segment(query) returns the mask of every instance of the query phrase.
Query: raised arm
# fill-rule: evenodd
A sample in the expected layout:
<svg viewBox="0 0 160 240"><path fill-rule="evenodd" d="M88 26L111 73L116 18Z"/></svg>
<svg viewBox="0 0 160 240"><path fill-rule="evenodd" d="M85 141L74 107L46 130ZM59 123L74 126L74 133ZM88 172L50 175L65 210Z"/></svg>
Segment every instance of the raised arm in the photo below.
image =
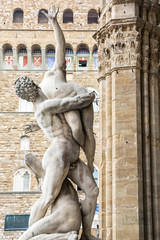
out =
<svg viewBox="0 0 160 240"><path fill-rule="evenodd" d="M52 8L52 12L48 14L46 12L42 11L43 14L50 20L53 27L56 43L55 61L55 63L53 67L53 70L59 69L61 70L65 70L66 66L65 55L65 40L64 35L59 24L57 20L57 16L59 9L59 7L56 12L55 5L53 5Z"/></svg>
<svg viewBox="0 0 160 240"><path fill-rule="evenodd" d="M52 114L56 114L66 112L71 110L80 109L84 108L91 104L92 101L94 100L95 96L93 92L89 93L86 93L78 95L74 97L68 97L61 99L54 99L46 100L40 104L38 106L40 112L51 112Z"/></svg>

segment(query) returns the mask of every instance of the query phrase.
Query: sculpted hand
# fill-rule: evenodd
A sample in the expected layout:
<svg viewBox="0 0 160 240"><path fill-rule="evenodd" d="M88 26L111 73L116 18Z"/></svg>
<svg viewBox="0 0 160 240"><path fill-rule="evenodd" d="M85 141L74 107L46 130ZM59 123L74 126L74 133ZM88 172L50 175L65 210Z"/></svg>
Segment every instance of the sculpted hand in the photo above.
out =
<svg viewBox="0 0 160 240"><path fill-rule="evenodd" d="M94 100L95 96L95 95L92 91L91 93L87 93L81 94L75 97L74 97L76 101L77 98L77 101L82 103L82 104L87 102L91 102L90 103Z"/></svg>
<svg viewBox="0 0 160 240"><path fill-rule="evenodd" d="M37 124L29 123L27 124L25 124L24 127L25 127L24 130L25 134L33 132L40 130L40 128Z"/></svg>
<svg viewBox="0 0 160 240"><path fill-rule="evenodd" d="M53 5L52 8L52 12L51 13L47 13L44 11L40 11L50 20L52 20L56 18L59 11L59 7L56 12L55 5Z"/></svg>

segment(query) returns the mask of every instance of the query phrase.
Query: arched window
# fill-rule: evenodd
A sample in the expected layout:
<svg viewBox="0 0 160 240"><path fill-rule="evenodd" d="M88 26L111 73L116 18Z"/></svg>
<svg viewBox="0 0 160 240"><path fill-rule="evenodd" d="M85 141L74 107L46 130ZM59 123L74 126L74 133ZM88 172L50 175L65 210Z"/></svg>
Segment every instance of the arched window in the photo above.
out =
<svg viewBox="0 0 160 240"><path fill-rule="evenodd" d="M13 53L12 46L8 44L7 44L3 47L4 59L4 68L11 69L13 68Z"/></svg>
<svg viewBox="0 0 160 240"><path fill-rule="evenodd" d="M48 45L46 49L46 63L48 68L51 69L53 66L55 62L55 50L54 46L50 45Z"/></svg>
<svg viewBox="0 0 160 240"><path fill-rule="evenodd" d="M93 102L93 109L95 113L98 112L99 112L99 96L97 91L93 88L88 87L87 90L88 88L89 92L94 92L95 96L95 98Z"/></svg>
<svg viewBox="0 0 160 240"><path fill-rule="evenodd" d="M73 70L73 51L71 46L67 46L66 49L65 53L66 65L66 69L69 70Z"/></svg>
<svg viewBox="0 0 160 240"><path fill-rule="evenodd" d="M18 68L25 68L27 64L28 59L27 54L27 50L26 46L22 45L18 47Z"/></svg>
<svg viewBox="0 0 160 240"><path fill-rule="evenodd" d="M73 23L73 13L71 9L66 9L63 14L63 23Z"/></svg>
<svg viewBox="0 0 160 240"><path fill-rule="evenodd" d="M93 50L92 55L93 63L92 61L93 66L93 70L98 70L98 49L96 45Z"/></svg>
<svg viewBox="0 0 160 240"><path fill-rule="evenodd" d="M85 44L81 44L78 49L77 54L77 70L81 70L83 71L88 70L89 66L89 52L88 48Z"/></svg>
<svg viewBox="0 0 160 240"><path fill-rule="evenodd" d="M29 150L29 146L30 142L29 140L31 139L27 136L22 136L20 139L20 150Z"/></svg>
<svg viewBox="0 0 160 240"><path fill-rule="evenodd" d="M29 102L23 99L19 98L19 112L33 112L33 106L32 102Z"/></svg>
<svg viewBox="0 0 160 240"><path fill-rule="evenodd" d="M15 11L14 9L13 18L13 23L23 23L23 10L21 9L16 9Z"/></svg>
<svg viewBox="0 0 160 240"><path fill-rule="evenodd" d="M43 11L47 13L49 12L45 9L41 9L38 14L38 23L48 23L48 18L41 12Z"/></svg>
<svg viewBox="0 0 160 240"><path fill-rule="evenodd" d="M34 68L41 68L42 62L42 60L41 49L39 45L34 45L32 48L32 63Z"/></svg>
<svg viewBox="0 0 160 240"><path fill-rule="evenodd" d="M31 177L30 173L27 169L23 168L21 168L17 170L14 175L14 183L13 190L16 191L29 191L30 189L30 185Z"/></svg>
<svg viewBox="0 0 160 240"><path fill-rule="evenodd" d="M88 16L88 24L95 24L93 23L97 24L98 22L98 13L95 9L91 9L90 11L89 9Z"/></svg>

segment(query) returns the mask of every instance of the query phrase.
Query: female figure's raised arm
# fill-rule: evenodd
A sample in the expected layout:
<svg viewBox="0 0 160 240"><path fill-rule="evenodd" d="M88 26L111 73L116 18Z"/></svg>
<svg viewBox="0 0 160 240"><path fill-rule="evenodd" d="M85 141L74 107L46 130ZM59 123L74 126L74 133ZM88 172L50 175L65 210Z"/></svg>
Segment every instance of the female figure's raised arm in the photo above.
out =
<svg viewBox="0 0 160 240"><path fill-rule="evenodd" d="M65 52L65 40L64 35L60 26L57 20L57 15L59 11L59 7L56 12L55 5L53 5L52 8L52 12L47 14L46 12L42 11L43 14L50 20L53 27L56 43L55 60L55 62L52 70L58 70L56 69L64 70L66 69Z"/></svg>

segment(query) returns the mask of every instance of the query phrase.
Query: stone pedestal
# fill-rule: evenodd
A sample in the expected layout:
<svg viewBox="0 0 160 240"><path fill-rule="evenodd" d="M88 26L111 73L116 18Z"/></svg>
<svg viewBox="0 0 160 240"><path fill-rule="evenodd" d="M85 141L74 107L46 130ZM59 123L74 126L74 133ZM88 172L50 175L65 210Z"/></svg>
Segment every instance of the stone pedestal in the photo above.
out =
<svg viewBox="0 0 160 240"><path fill-rule="evenodd" d="M159 68L160 34L159 20L160 14L160 8L157 1L138 1L134 0L130 1L120 0L116 1L112 0L103 4L100 18L101 28L93 37L97 40L99 57L99 78L100 94L101 148L101 172L102 180L100 186L101 191L100 194L100 231L102 239L113 240L160 240L160 201L160 129L159 130L160 123Z"/></svg>

